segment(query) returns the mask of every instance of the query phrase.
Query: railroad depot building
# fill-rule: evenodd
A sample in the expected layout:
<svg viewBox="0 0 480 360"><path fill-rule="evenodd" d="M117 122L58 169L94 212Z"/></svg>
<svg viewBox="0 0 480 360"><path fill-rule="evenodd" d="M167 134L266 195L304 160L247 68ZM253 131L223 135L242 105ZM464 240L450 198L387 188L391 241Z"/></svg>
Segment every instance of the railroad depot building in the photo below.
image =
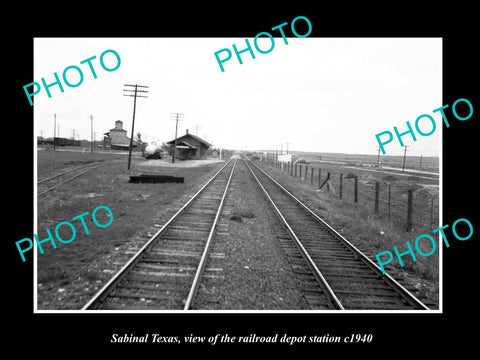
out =
<svg viewBox="0 0 480 360"><path fill-rule="evenodd" d="M115 122L115 128L111 129L106 133L104 133L104 149L119 150L129 150L130 143L130 139L127 135L127 131L123 129L123 123L120 119ZM142 151L143 143L133 139L132 146L132 151Z"/></svg>
<svg viewBox="0 0 480 360"><path fill-rule="evenodd" d="M191 134L190 135L187 128L186 134L182 136L177 138L177 145L175 151L175 157L182 160L191 159L206 159L207 151L212 145L206 141L197 136ZM167 141L167 145L171 147L175 147L175 139L168 142Z"/></svg>

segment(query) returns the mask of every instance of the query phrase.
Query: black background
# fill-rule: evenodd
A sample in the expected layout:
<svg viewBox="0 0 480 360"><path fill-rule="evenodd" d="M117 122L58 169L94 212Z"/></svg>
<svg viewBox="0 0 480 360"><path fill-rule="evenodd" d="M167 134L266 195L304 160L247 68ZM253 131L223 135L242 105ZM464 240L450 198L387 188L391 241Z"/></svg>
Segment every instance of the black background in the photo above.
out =
<svg viewBox="0 0 480 360"><path fill-rule="evenodd" d="M477 181L476 140L480 109L477 84L479 77L478 37L474 36L476 9L458 2L426 8L404 2L376 7L357 2L354 7L344 2L335 7L315 2L303 7L293 3L259 4L250 7L245 3L224 3L216 5L182 3L179 10L166 3L133 3L124 2L110 4L101 10L97 4L34 5L24 9L9 10L12 19L2 24L4 38L3 73L7 80L3 87L4 126L3 139L3 202L2 272L5 285L2 296L4 316L2 342L18 354L32 351L47 354L52 358L112 352L119 354L130 348L140 354L151 353L163 358L168 350L202 352L234 351L245 350L253 356L257 350L280 351L287 355L307 350L319 356L335 351L386 357L397 354L406 357L435 353L439 350L461 348L463 354L475 345L476 283L476 268L480 227L474 204L478 200ZM444 312L438 314L186 314L33 314L33 258L27 256L27 261L22 264L14 242L33 235L33 123L33 110L26 98L22 86L33 81L33 37L229 37L252 38L257 34L301 15L311 20L313 30L310 37L443 37L443 103L450 106L446 111L451 127L443 129L443 224L451 224L459 218L468 218L474 226L474 236L467 241L452 240L448 249L444 248L443 271L443 290ZM212 346L207 343L191 345L131 344L110 344L112 333L142 335L149 333L182 337L191 334L208 337L220 333L235 336L288 334L292 336L373 334L373 342L369 344L303 344L292 346L281 344L219 344ZM458 121L451 114L451 104L459 98L467 98L473 104L474 114L468 121ZM376 99L371 99L371 106L376 107Z"/></svg>

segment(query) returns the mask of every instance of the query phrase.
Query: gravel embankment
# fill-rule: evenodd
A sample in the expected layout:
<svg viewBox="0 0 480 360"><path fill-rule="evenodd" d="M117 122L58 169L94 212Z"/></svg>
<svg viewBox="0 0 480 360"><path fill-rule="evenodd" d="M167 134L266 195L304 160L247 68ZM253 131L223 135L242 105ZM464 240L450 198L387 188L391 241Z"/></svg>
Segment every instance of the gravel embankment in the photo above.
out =
<svg viewBox="0 0 480 360"><path fill-rule="evenodd" d="M203 280L195 308L201 309L242 310L289 310L308 309L308 305L300 290L297 279L283 251L274 230L278 223L277 216L264 196L256 182L243 161L238 161L228 197L224 206L223 212L219 225L219 230L211 251L214 255L207 264L207 274L216 274Z"/></svg>

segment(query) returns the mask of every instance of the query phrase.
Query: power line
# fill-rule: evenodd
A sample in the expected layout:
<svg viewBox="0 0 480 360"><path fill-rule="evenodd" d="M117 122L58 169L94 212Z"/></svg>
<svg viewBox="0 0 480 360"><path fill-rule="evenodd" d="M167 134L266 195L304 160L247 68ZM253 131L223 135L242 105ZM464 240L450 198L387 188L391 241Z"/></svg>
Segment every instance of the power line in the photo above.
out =
<svg viewBox="0 0 480 360"><path fill-rule="evenodd" d="M133 95L129 94L125 94L122 96L127 96L134 97L133 116L132 122L132 126L130 142L129 150L128 165L128 170L130 170L131 159L131 155L133 143L134 124L135 120L136 100L137 97L147 98L147 96L139 95L137 94L140 93L148 93L148 91L146 90L138 90L138 88L148 88L148 86L145 86L136 84L134 85L130 84L126 84L123 86L134 87L134 90L129 89L125 89L122 91L127 92L134 92L134 94Z"/></svg>

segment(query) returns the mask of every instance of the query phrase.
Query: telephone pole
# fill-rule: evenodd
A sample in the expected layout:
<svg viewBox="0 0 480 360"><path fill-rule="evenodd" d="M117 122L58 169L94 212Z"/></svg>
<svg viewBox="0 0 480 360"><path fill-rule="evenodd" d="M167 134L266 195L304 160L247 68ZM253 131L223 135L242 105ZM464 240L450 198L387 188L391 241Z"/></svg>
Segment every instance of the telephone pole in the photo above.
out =
<svg viewBox="0 0 480 360"><path fill-rule="evenodd" d="M91 153L93 153L94 149L93 131L93 117L94 116L90 115L91 123Z"/></svg>
<svg viewBox="0 0 480 360"><path fill-rule="evenodd" d="M198 125L200 124L195 124L196 134L197 137L198 135L198 131L200 126Z"/></svg>
<svg viewBox="0 0 480 360"><path fill-rule="evenodd" d="M380 150L381 150L379 146L377 149L378 150L377 163L377 167L380 167Z"/></svg>
<svg viewBox="0 0 480 360"><path fill-rule="evenodd" d="M126 84L123 86L134 87L134 90L129 89L125 89L122 91L129 92L134 92L134 94L133 95L129 94L125 94L122 96L127 96L134 97L133 113L132 126L130 142L129 150L128 165L128 170L130 170L131 158L132 149L133 145L134 123L135 121L136 99L138 97L147 98L147 96L139 95L137 94L140 93L148 93L148 91L146 90L138 90L138 88L148 88L148 86L144 86L136 84L134 85L128 84Z"/></svg>
<svg viewBox="0 0 480 360"><path fill-rule="evenodd" d="M406 155L407 149L407 145L405 145L405 146L404 150L405 148L403 160L402 172L404 172L405 164Z"/></svg>
<svg viewBox="0 0 480 360"><path fill-rule="evenodd" d="M175 163L175 155L177 147L177 134L178 126L179 116L183 116L183 114L179 113L173 113L170 115L176 115L176 118L172 120L174 120L176 121L175 134L174 146L172 158L172 163Z"/></svg>
<svg viewBox="0 0 480 360"><path fill-rule="evenodd" d="M53 138L54 152L56 149L56 144L55 140L56 134L56 114L54 114L54 133Z"/></svg>

